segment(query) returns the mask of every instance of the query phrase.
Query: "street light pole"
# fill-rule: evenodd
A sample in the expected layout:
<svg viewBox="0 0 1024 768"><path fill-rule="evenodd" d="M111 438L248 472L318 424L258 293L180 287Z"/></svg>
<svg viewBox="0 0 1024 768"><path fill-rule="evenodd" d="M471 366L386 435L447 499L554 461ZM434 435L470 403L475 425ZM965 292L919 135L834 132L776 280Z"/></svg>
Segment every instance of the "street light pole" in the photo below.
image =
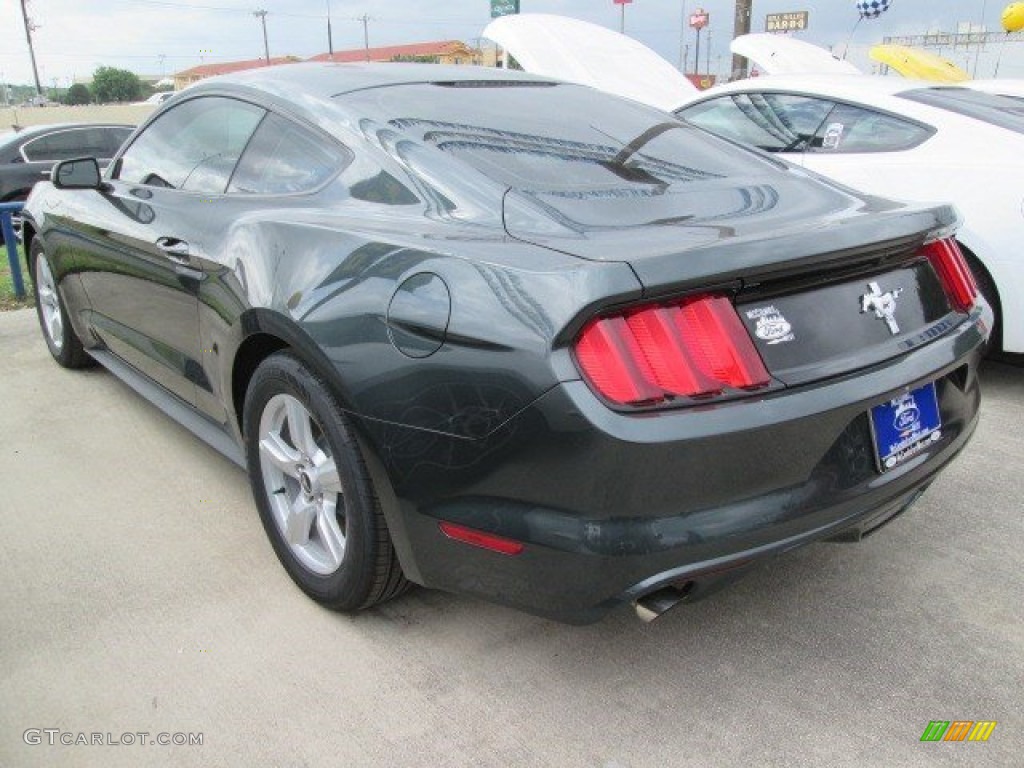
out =
<svg viewBox="0 0 1024 768"><path fill-rule="evenodd" d="M260 19L262 28L264 43L266 66L270 66L270 61L269 48L266 25L266 17L268 12L265 10L258 10L253 12L254 16Z"/></svg>

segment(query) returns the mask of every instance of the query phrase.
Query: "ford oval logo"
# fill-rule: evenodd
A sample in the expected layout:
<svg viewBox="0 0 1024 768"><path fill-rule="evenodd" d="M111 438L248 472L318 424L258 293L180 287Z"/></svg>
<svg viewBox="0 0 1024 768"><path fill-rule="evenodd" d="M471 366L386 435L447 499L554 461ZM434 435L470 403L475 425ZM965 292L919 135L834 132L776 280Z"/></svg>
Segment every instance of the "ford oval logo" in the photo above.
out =
<svg viewBox="0 0 1024 768"><path fill-rule="evenodd" d="M758 322L756 331L756 335L763 340L770 341L780 339L789 334L792 330L791 324L781 317L775 317L771 318L765 318Z"/></svg>
<svg viewBox="0 0 1024 768"><path fill-rule="evenodd" d="M898 411L894 423L896 429L902 431L910 429L914 427L920 419L920 412L915 404L905 409Z"/></svg>

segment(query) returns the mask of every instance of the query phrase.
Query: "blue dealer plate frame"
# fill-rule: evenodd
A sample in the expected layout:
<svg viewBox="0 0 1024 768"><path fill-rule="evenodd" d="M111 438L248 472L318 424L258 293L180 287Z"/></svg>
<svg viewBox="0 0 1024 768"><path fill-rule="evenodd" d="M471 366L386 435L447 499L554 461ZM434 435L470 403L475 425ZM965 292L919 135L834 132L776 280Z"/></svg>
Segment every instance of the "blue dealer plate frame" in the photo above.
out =
<svg viewBox="0 0 1024 768"><path fill-rule="evenodd" d="M942 437L942 426L935 384L932 382L872 408L870 412L871 429L879 471L884 472L894 469L919 454L927 447Z"/></svg>

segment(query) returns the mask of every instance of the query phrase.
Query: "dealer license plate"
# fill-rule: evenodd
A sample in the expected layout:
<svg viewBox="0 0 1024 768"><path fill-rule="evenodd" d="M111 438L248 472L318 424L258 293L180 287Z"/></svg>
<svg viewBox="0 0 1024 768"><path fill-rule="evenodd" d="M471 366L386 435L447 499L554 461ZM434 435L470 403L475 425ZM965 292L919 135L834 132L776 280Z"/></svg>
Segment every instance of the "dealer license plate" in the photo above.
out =
<svg viewBox="0 0 1024 768"><path fill-rule="evenodd" d="M891 470L922 452L927 446L941 438L941 421L934 382L930 383L871 409L871 421L879 467L883 471Z"/></svg>

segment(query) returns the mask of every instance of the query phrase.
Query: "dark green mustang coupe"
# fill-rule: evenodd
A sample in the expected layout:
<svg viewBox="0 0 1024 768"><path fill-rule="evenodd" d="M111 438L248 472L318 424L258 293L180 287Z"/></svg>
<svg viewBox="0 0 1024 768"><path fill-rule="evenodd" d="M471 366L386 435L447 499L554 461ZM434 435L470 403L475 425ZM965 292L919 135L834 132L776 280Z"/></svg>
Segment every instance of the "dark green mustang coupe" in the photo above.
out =
<svg viewBox="0 0 1024 768"><path fill-rule="evenodd" d="M56 362L73 368L97 361L247 469L263 524L286 571L310 597L336 609L359 610L397 595L411 584L469 594L570 622L593 621L618 604L633 604L646 619L713 590L761 559L821 539L857 540L908 508L969 440L979 413L978 365L993 318L953 240L957 214L947 206L912 206L858 194L633 102L523 73L422 65L295 64L203 81L161 108L128 140L102 176L91 157L65 161L33 193L25 210L25 239L43 336Z"/></svg>

